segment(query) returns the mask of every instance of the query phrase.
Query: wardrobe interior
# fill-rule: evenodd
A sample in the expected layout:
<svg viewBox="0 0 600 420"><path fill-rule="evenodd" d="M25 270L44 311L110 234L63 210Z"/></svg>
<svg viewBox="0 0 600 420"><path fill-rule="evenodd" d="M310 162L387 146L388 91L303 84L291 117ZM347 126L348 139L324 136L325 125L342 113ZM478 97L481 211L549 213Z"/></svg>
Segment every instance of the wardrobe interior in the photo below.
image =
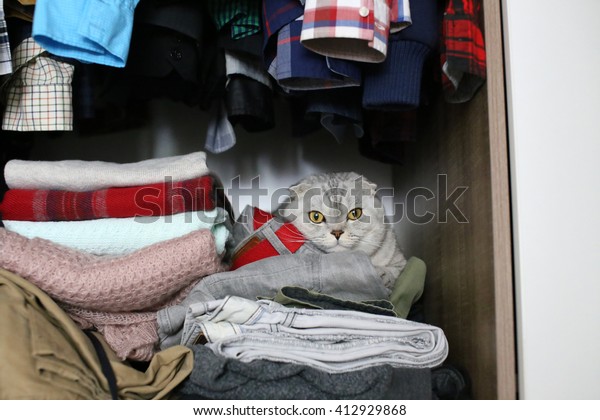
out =
<svg viewBox="0 0 600 420"><path fill-rule="evenodd" d="M397 237L407 256L417 256L427 263L427 276L423 301L426 322L442 327L448 339L450 351L448 361L463 368L470 378L473 397L478 399L517 398L515 364L508 163L506 131L501 9L498 1L483 0L487 59L487 81L471 101L461 104L447 104L440 92L434 93L431 102L420 116L418 140L406 146L402 164L385 164L361 156L358 145L347 140L340 144L323 130L303 137L290 137L290 115L282 104L276 103L276 127L270 131L254 133L236 129L236 146L220 154L207 153L207 164L221 179L226 189L234 187L239 179L240 189L251 189L259 176L260 187L272 191L285 188L310 173L336 171L358 171L382 188L393 188L394 196L384 201L388 213L395 213ZM208 122L205 111L168 100L151 101L149 124L140 128L103 135L78 136L72 133L57 135L36 135L28 152L32 160L56 160L73 159L130 162L151 158L189 153L203 148ZM272 194L253 197L248 191L229 194L236 215L249 203L266 210L273 210ZM445 212L443 197L449 197L457 189L463 193L454 201L466 219L458 220L452 212ZM434 214L433 220L420 224L398 212L414 204L415 215ZM426 188L435 194L436 200L414 195L415 189Z"/></svg>

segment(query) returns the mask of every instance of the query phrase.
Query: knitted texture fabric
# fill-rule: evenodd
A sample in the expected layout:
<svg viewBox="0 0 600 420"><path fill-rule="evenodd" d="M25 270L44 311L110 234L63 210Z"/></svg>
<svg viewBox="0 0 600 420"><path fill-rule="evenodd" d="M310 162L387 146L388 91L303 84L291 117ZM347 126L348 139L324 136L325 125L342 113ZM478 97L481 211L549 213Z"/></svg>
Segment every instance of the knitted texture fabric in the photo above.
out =
<svg viewBox="0 0 600 420"><path fill-rule="evenodd" d="M71 318L83 329L94 328L100 332L116 355L123 360L127 359L131 360L146 361L150 360L157 351L159 338L157 332L156 313L151 312L133 313L114 313L89 311L65 305L60 305Z"/></svg>
<svg viewBox="0 0 600 420"><path fill-rule="evenodd" d="M148 247L132 254L117 258L98 257L65 248L42 239L28 239L0 228L0 266L25 278L43 290L58 303L82 329L95 328L103 334L107 342L119 358L148 361L158 349L156 310L180 303L203 276L226 270L215 250L214 239L208 230L196 231L185 236Z"/></svg>
<svg viewBox="0 0 600 420"><path fill-rule="evenodd" d="M206 154L202 152L196 152L185 155L151 159L130 163L120 163L97 161L68 160L60 161L40 161L10 160L5 167L5 181L10 189L32 189L78 191L91 191L106 188L147 185L169 181L177 182L200 177L209 173L206 163Z"/></svg>
<svg viewBox="0 0 600 420"><path fill-rule="evenodd" d="M429 47L418 42L408 41L402 41L391 39L389 46L388 57L385 62L370 70L364 80L363 107L367 109L407 110L417 108L420 104L423 63L430 51Z"/></svg>
<svg viewBox="0 0 600 420"><path fill-rule="evenodd" d="M65 221L86 220L102 218L123 218L141 216L158 216L200 210L211 210L215 208L215 178L209 175L180 182L169 182L130 187L113 188L84 192L54 190L35 190L11 189L6 192L0 205L0 213L3 219L22 221Z"/></svg>
<svg viewBox="0 0 600 420"><path fill-rule="evenodd" d="M169 300L143 312L107 312L93 311L66 304L60 303L61 308L83 329L94 328L100 332L118 357L122 359L138 360L145 361L150 360L159 349L159 340L156 310L180 303L197 283L195 282L181 290ZM223 271L227 268L221 265L217 271Z"/></svg>
<svg viewBox="0 0 600 420"><path fill-rule="evenodd" d="M32 282L58 301L90 310L113 312L133 311L154 308L170 299L179 291L201 277L219 271L220 261L215 249L214 239L210 231L202 230L196 231L182 237L156 244L124 256L112 258L94 256L63 247L42 239L28 239L0 228L0 266Z"/></svg>
<svg viewBox="0 0 600 420"><path fill-rule="evenodd" d="M225 224L227 217L223 209L217 208L211 211L202 211L179 213L173 215L150 217L115 218L75 221L38 222L24 221L3 220L5 228L28 238L41 238L69 248L92 254L116 256L134 252L144 247L183 236L197 230L211 230L214 236L217 253L223 253L230 232Z"/></svg>
<svg viewBox="0 0 600 420"><path fill-rule="evenodd" d="M425 62L435 50L439 40L440 18L438 10L438 2L434 0L421 0L410 2L411 25L396 34L390 36L388 54L387 58L381 65L368 68L364 74L363 85L364 89L362 102L363 108L369 109L404 110L417 108L421 103L421 85Z"/></svg>

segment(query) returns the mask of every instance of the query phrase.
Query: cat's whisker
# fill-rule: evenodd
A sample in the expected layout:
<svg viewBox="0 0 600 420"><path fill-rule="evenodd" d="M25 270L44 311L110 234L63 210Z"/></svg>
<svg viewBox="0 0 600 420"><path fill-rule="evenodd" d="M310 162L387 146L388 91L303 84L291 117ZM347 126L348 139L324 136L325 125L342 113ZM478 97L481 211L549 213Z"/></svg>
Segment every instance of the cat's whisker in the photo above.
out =
<svg viewBox="0 0 600 420"><path fill-rule="evenodd" d="M374 245L378 245L381 244L381 241L373 241L362 238L359 238L354 241L357 243L362 243Z"/></svg>

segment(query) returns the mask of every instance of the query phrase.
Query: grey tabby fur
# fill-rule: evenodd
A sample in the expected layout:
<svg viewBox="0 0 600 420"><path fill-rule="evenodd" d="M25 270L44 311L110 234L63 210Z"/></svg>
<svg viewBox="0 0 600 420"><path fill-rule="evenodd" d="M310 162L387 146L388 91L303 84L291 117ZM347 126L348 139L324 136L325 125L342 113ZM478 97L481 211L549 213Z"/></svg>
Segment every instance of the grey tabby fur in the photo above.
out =
<svg viewBox="0 0 600 420"><path fill-rule="evenodd" d="M317 247L326 253L359 250L368 255L387 288L391 291L395 281L406 264L406 260L397 242L391 225L385 223L385 214L382 203L376 195L376 185L360 175L353 172L339 172L310 175L289 188L290 192L290 200L282 205L278 211L279 216L294 224L299 231ZM319 211L325 218L320 224L310 220L309 215L310 211ZM362 209L362 215L354 221L348 218L348 213L357 208Z"/></svg>

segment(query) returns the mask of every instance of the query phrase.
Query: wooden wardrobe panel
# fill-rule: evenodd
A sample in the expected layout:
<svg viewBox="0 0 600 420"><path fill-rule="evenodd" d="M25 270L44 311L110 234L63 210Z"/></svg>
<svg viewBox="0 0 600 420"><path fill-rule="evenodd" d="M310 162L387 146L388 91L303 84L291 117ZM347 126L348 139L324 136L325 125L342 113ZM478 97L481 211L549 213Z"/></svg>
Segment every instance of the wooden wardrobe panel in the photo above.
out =
<svg viewBox="0 0 600 420"><path fill-rule="evenodd" d="M493 0L484 0L484 22L487 42L488 92L488 113L490 153L493 222L495 291L496 313L496 336L498 351L497 356L498 382L498 399L513 399L517 397L517 377L514 308L514 289L512 255L512 239L509 162L505 86L505 70L502 25L502 17L501 2Z"/></svg>
<svg viewBox="0 0 600 420"><path fill-rule="evenodd" d="M427 264L428 270L424 300L426 321L443 328L449 340L450 352L448 361L465 368L472 382L473 396L480 399L516 399L516 388L510 212L508 167L500 9L496 1L484 1L488 66L488 81L470 102L463 104L447 104L440 93L434 98L420 124L418 141L407 146L404 165L395 168L396 196L405 197L405 214L396 229L408 255L420 256ZM450 204L457 196L454 214L444 212L444 197L451 197ZM418 224L418 216L433 214L435 219L425 224ZM436 198L417 195L423 188L432 191Z"/></svg>

